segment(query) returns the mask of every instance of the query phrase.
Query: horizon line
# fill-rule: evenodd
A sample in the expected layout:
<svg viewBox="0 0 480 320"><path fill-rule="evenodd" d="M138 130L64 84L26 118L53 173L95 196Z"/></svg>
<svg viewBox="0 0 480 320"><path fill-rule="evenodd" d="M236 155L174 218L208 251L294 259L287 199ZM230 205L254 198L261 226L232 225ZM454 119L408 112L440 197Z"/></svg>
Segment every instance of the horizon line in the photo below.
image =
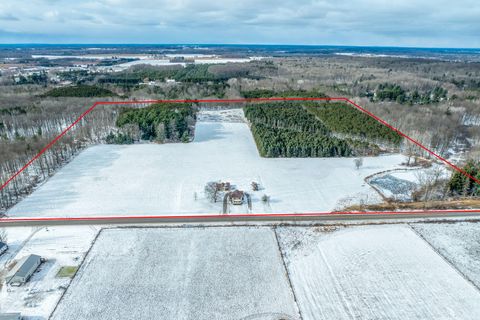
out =
<svg viewBox="0 0 480 320"><path fill-rule="evenodd" d="M64 43L46 42L10 42L8 43L0 43L0 46L88 46L94 45L99 46L261 46L270 47L279 46L302 47L313 47L348 48L384 48L407 49L435 49L439 50L443 49L458 50L480 50L480 47L461 47L429 46L421 47L423 46L403 46L381 45L352 45L330 44L302 44L280 43L147 43L149 42L141 43L126 43L104 42L81 43L81 42Z"/></svg>

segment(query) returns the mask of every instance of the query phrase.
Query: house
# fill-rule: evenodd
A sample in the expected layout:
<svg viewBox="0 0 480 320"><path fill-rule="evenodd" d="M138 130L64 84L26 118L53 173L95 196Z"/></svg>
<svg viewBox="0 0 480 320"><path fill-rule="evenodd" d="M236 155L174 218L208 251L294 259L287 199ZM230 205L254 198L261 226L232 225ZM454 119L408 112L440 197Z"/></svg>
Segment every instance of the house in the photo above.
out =
<svg viewBox="0 0 480 320"><path fill-rule="evenodd" d="M0 241L0 255L1 255L7 251L8 247L8 245L7 244Z"/></svg>
<svg viewBox="0 0 480 320"><path fill-rule="evenodd" d="M232 204L237 205L242 205L244 200L245 194L244 192L239 190L235 190L229 194L229 197Z"/></svg>
<svg viewBox="0 0 480 320"><path fill-rule="evenodd" d="M219 191L229 191L231 190L231 186L230 182L217 182L216 185L216 189Z"/></svg>
<svg viewBox="0 0 480 320"><path fill-rule="evenodd" d="M20 286L26 283L38 268L42 262L42 258L40 256L32 254L24 257L17 262L13 269L9 272L5 278L6 284L13 286Z"/></svg>
<svg viewBox="0 0 480 320"><path fill-rule="evenodd" d="M21 320L22 318L20 313L0 313L0 320Z"/></svg>

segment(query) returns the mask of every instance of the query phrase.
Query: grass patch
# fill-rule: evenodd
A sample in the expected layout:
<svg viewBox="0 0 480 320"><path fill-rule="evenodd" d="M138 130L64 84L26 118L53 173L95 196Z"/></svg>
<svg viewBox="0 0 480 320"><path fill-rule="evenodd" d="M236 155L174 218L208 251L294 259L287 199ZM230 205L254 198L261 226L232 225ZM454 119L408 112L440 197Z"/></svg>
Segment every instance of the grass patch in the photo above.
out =
<svg viewBox="0 0 480 320"><path fill-rule="evenodd" d="M73 278L76 273L78 269L78 266L65 266L61 267L56 276L58 278Z"/></svg>

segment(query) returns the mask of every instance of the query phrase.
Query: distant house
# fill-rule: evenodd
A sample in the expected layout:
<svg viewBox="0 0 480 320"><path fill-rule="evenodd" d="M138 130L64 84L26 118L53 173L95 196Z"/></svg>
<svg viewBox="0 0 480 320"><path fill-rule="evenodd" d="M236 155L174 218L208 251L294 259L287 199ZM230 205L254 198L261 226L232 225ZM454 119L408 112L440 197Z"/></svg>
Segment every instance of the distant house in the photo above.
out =
<svg viewBox="0 0 480 320"><path fill-rule="evenodd" d="M0 242L0 255L1 255L7 251L8 247L8 245L6 243Z"/></svg>
<svg viewBox="0 0 480 320"><path fill-rule="evenodd" d="M245 194L244 192L239 190L235 190L229 194L229 197L232 204L237 205L242 205L244 200Z"/></svg>
<svg viewBox="0 0 480 320"><path fill-rule="evenodd" d="M0 320L21 320L22 318L21 313L0 313Z"/></svg>
<svg viewBox="0 0 480 320"><path fill-rule="evenodd" d="M5 278L6 284L12 286L20 286L26 283L38 268L42 262L42 258L40 256L31 254L33 255L26 256L19 260L12 270L9 272Z"/></svg>

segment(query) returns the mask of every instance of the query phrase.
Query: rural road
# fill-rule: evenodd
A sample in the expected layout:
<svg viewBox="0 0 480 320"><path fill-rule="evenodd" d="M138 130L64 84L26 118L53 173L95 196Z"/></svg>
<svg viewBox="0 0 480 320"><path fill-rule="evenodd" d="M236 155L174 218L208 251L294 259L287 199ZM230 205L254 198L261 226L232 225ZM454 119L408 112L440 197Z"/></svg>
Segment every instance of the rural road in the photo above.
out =
<svg viewBox="0 0 480 320"><path fill-rule="evenodd" d="M317 222L354 221L369 221L401 220L408 219L412 220L425 219L432 219L455 218L459 219L468 218L480 218L480 210L446 210L444 211L422 211L400 212L356 213L336 213L282 214L253 214L231 215L157 216L114 216L108 217L104 216L100 217L44 218L0 218L0 227L17 226L43 226L66 225L133 225L156 224L192 224L215 223L263 223L272 224L302 222L309 222L313 223Z"/></svg>

